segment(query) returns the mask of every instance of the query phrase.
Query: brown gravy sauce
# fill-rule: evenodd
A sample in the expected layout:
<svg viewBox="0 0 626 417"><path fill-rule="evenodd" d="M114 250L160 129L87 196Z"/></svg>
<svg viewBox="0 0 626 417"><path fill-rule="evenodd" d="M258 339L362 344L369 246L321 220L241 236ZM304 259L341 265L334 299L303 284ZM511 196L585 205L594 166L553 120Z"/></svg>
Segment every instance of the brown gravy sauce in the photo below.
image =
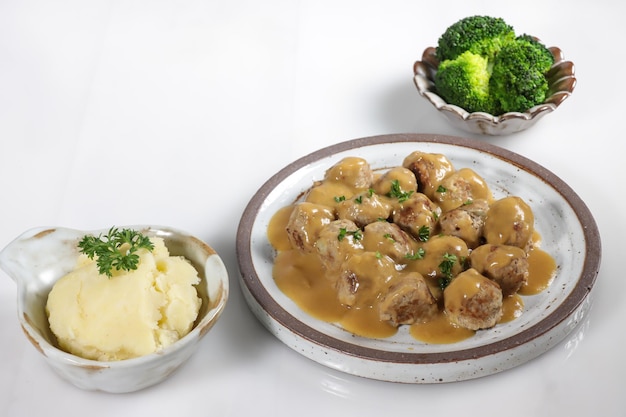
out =
<svg viewBox="0 0 626 417"><path fill-rule="evenodd" d="M276 250L273 271L273 277L280 290L295 302L303 311L316 318L327 322L336 323L346 330L360 336L375 338L385 338L395 335L398 329L386 322L381 321L378 315L374 289L371 297L364 297L368 300L348 307L338 300L332 277L327 277L327 272L316 254L308 254L292 247L285 231L293 206L287 206L277 211L268 225L267 235L270 243ZM548 253L539 248L540 237L535 230L532 239L534 245L528 252L529 271L527 281L517 293L504 297L503 304L503 314L498 323L511 322L522 315L524 307L524 297L538 294L549 286L556 272L556 263ZM409 333L416 339L427 343L440 344L457 342L472 337L476 331L467 329L454 324L447 318L445 312L440 308L437 316L428 321L409 325ZM331 207L336 204L334 198L338 195L355 195L363 190L352 190L344 185L333 183L320 183L305 198ZM430 248L425 252L433 254L431 258L427 256L419 262L407 263L403 271L415 270L426 277L437 269L441 259L434 256L450 249L448 248L437 249L434 238ZM435 297L440 299L441 290L433 280L428 280L431 291Z"/></svg>

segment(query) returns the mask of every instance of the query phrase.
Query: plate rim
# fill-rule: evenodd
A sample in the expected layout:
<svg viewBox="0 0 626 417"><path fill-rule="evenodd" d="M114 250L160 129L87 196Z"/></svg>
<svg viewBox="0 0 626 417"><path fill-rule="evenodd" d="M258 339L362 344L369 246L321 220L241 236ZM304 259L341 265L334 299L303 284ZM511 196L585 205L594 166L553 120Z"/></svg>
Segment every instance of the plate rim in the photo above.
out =
<svg viewBox="0 0 626 417"><path fill-rule="evenodd" d="M366 360L399 364L426 365L449 363L476 359L506 351L541 337L577 312L586 300L596 281L601 261L601 240L596 222L589 208L573 189L555 174L543 166L517 153L489 143L474 139L450 135L415 133L387 134L358 138L336 143L316 150L291 162L269 178L255 193L244 210L237 230L236 249L240 275L240 284L246 286L249 293L266 313L279 324L298 336L324 348ZM309 164L337 153L369 146L407 142L422 143L437 143L467 148L492 155L513 165L537 177L559 194L571 207L578 218L585 240L585 258L580 275L572 291L551 314L539 322L511 336L487 344L469 348L428 353L385 351L340 340L321 332L298 320L280 305L260 282L253 265L251 245L251 233L257 214L273 188L295 172Z"/></svg>

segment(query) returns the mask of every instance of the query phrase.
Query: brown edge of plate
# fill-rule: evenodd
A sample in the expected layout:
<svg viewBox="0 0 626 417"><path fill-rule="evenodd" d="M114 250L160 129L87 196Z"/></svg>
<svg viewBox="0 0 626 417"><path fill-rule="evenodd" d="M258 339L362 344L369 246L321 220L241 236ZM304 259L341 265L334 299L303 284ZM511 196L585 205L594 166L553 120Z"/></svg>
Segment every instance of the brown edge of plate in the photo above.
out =
<svg viewBox="0 0 626 417"><path fill-rule="evenodd" d="M577 310L591 292L599 271L601 258L601 241L596 222L587 206L570 186L546 168L516 153L488 143L460 137L435 134L386 134L344 141L318 150L296 160L278 172L263 184L245 208L237 230L236 250L242 280L241 284L246 286L259 305L279 323L301 337L320 346L367 360L397 363L418 364L450 363L480 358L501 352L524 344L542 335L556 327ZM468 349L429 353L410 353L383 351L346 342L326 335L297 320L277 303L260 282L253 266L251 254L251 231L258 211L273 188L294 172L314 161L351 149L387 143L399 143L402 142L416 142L416 144L427 142L447 144L469 148L493 155L514 165L534 175L551 186L566 200L576 213L582 226L586 244L583 269L578 281L569 296L556 308L554 312L538 323L510 337L484 345Z"/></svg>

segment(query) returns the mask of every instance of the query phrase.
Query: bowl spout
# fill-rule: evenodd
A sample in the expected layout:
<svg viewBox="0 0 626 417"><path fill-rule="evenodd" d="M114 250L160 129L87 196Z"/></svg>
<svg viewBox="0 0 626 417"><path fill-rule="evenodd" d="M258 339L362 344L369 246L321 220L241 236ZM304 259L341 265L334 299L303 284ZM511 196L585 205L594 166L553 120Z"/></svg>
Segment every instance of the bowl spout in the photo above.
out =
<svg viewBox="0 0 626 417"><path fill-rule="evenodd" d="M77 243L81 236L81 232L76 230L61 228L49 228L41 227L28 230L8 244L0 253L0 268L6 272L19 286L51 286L58 277L69 272L75 267L78 256Z"/></svg>

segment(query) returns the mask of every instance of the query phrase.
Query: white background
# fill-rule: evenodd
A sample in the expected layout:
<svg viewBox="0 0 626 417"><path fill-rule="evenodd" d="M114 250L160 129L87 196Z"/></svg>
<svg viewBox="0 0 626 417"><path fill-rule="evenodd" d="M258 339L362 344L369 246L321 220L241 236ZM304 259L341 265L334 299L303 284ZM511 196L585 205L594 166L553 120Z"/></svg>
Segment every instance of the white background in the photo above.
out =
<svg viewBox="0 0 626 417"><path fill-rule="evenodd" d="M625 304L623 186L626 173L623 121L625 27L618 3L609 0L558 2L449 1L428 3L408 0L370 1L287 0L247 1L98 0L84 1L0 0L0 247L34 226L62 226L88 230L128 224L164 224L194 233L215 248L224 259L231 277L231 297L224 315L189 362L162 384L126 396L82 391L59 379L25 338L17 322L15 283L0 271L0 416L185 416L336 416L357 415L626 416ZM440 385L404 385L358 378L325 368L291 350L266 331L249 311L240 293L234 235L246 203L266 179L295 159L339 141L387 133L439 133L473 137L513 150L543 165L568 183L589 206L598 224L603 242L603 259L590 315L566 340L533 361L509 371L476 380ZM478 137L454 129L417 93L412 80L412 65L452 22L474 13L504 17L518 32L536 35L549 45L559 46L576 67L578 83L573 96L529 131L506 137Z"/></svg>

